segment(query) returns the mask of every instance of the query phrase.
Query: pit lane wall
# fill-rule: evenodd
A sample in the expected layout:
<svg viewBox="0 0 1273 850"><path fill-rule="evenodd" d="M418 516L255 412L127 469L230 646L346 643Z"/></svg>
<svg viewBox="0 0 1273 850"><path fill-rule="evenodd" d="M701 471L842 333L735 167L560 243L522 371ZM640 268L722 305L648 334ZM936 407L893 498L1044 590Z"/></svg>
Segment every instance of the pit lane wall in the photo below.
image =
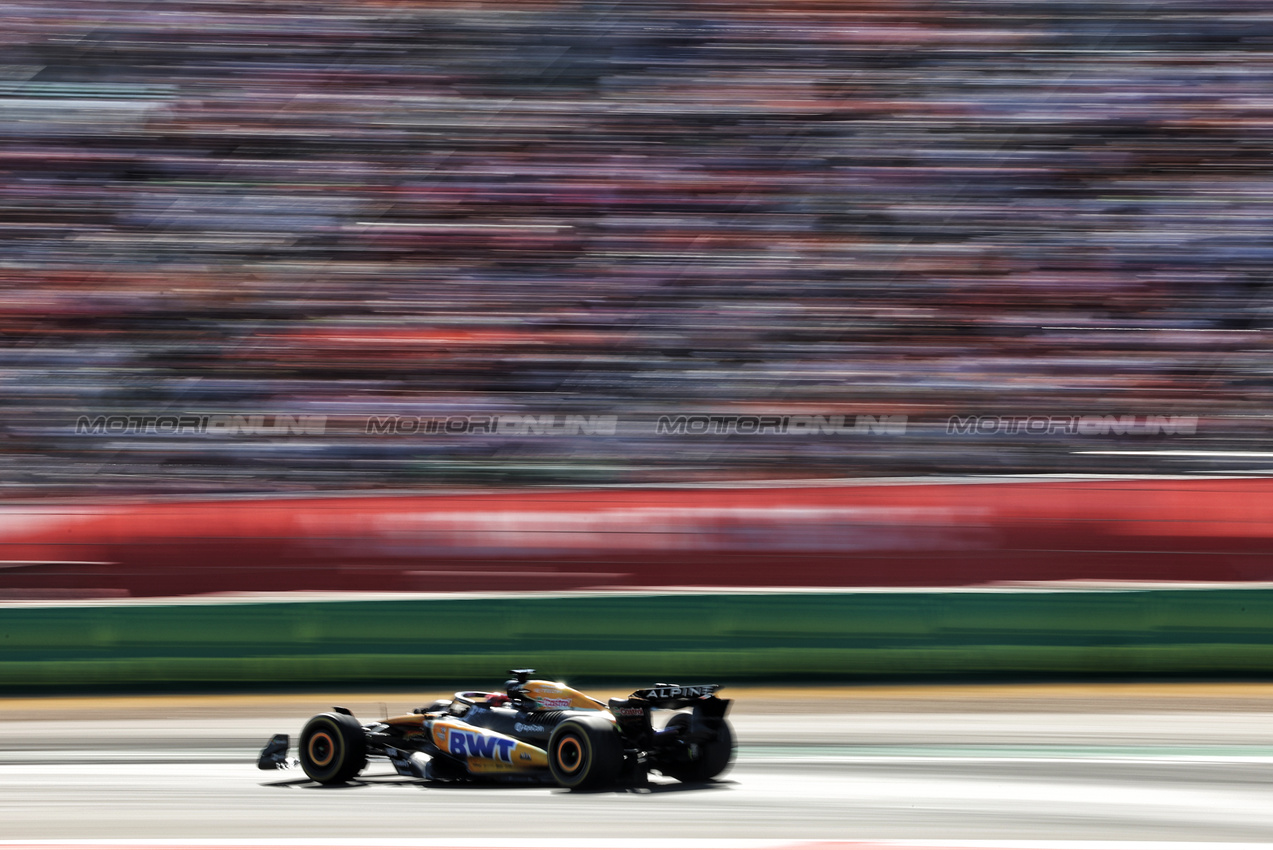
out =
<svg viewBox="0 0 1273 850"><path fill-rule="evenodd" d="M1247 582L1273 581L1273 479L1163 479L656 489L569 490L288 498L0 505L0 598L168 596L233 591L557 591L592 588L722 587L935 587L1000 582L1093 580Z"/></svg>
<svg viewBox="0 0 1273 850"><path fill-rule="evenodd" d="M567 679L612 678L641 681L920 680L942 677L1259 676L1273 674L1273 588L1034 591L987 590L637 594L627 593L266 602L11 604L0 607L0 689L12 692L132 687L177 689L209 686L402 685L463 681L501 681L507 669L527 665Z"/></svg>

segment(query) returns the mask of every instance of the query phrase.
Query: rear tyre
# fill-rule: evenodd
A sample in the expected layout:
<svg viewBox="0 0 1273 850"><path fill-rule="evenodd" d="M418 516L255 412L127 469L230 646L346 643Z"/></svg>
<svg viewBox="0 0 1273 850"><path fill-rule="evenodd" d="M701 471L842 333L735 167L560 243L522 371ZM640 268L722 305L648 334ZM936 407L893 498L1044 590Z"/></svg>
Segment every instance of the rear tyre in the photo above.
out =
<svg viewBox="0 0 1273 850"><path fill-rule="evenodd" d="M662 772L682 782L706 782L723 774L731 766L735 753L735 747L732 729L722 718L716 737L706 742L689 746L684 761L674 761L661 768ZM672 717L664 728L668 730L676 730L678 735L688 732L691 726L691 714L679 714Z"/></svg>
<svg viewBox="0 0 1273 850"><path fill-rule="evenodd" d="M341 714L322 714L312 718L303 729L300 740L300 763L309 778L321 784L328 785L345 783L357 775L367 764L364 730L353 716Z"/></svg>
<svg viewBox="0 0 1273 850"><path fill-rule="evenodd" d="M584 716L564 721L554 731L549 742L549 766L554 780L564 788L583 790L606 787L615 784L623 767L623 744L612 722L601 717Z"/></svg>

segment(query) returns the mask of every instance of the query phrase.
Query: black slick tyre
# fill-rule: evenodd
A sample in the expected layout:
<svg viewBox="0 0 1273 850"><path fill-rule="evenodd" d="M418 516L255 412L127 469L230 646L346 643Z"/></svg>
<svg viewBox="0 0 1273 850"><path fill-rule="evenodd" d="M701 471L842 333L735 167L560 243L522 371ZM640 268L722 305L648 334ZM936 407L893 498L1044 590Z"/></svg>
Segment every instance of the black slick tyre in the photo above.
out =
<svg viewBox="0 0 1273 850"><path fill-rule="evenodd" d="M602 717L585 716L570 719L557 726L550 739L548 750L550 770L554 780L563 787L580 790L588 790L606 787L615 784L623 767L623 744L612 722Z"/></svg>
<svg viewBox="0 0 1273 850"><path fill-rule="evenodd" d="M359 723L352 716L333 713L315 716L306 725L301 733L299 758L304 771L313 781L326 785L345 783L357 775L367 764L365 735Z"/></svg>
<svg viewBox="0 0 1273 850"><path fill-rule="evenodd" d="M735 753L735 747L732 728L722 719L716 737L706 742L690 746L685 761L677 761L660 768L662 772L681 782L707 782L723 774L731 766ZM687 732L691 725L691 717L688 713L672 716L664 729L675 729L680 733Z"/></svg>

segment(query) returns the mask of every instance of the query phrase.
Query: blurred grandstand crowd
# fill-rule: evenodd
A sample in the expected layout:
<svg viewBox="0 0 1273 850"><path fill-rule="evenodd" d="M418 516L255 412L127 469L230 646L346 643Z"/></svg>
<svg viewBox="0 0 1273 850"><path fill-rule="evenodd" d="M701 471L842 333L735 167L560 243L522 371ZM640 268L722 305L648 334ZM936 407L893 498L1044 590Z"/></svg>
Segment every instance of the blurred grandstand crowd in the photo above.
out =
<svg viewBox="0 0 1273 850"><path fill-rule="evenodd" d="M211 491L907 475L982 472L1170 472L1243 468L1260 461L1196 455L1089 455L1082 450L1260 451L1268 446L1270 283L1273 248L1273 10L1245 0L860 2L357 2L16 0L0 16L1 491L10 495L79 491ZM904 435L667 435L621 427L611 435L367 434L368 416L579 414L649 418L697 412L907 416ZM1196 434L1158 437L948 433L950 415L1196 415ZM79 417L110 415L325 415L326 429L310 434L75 433Z"/></svg>

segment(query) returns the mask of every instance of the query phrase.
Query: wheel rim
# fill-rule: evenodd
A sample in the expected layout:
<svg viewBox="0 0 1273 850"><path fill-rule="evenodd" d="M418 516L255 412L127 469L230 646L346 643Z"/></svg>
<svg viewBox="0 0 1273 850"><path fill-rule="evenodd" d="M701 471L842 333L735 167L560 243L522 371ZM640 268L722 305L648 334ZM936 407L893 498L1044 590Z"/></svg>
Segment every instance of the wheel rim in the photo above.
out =
<svg viewBox="0 0 1273 850"><path fill-rule="evenodd" d="M566 736L559 741L556 751L557 762L562 771L568 774L576 772L581 767L583 760L583 750L580 740L573 736Z"/></svg>
<svg viewBox="0 0 1273 850"><path fill-rule="evenodd" d="M315 766L322 767L328 765L333 759L335 752L335 744L330 735L325 732L318 732L311 737L308 746L309 757Z"/></svg>

